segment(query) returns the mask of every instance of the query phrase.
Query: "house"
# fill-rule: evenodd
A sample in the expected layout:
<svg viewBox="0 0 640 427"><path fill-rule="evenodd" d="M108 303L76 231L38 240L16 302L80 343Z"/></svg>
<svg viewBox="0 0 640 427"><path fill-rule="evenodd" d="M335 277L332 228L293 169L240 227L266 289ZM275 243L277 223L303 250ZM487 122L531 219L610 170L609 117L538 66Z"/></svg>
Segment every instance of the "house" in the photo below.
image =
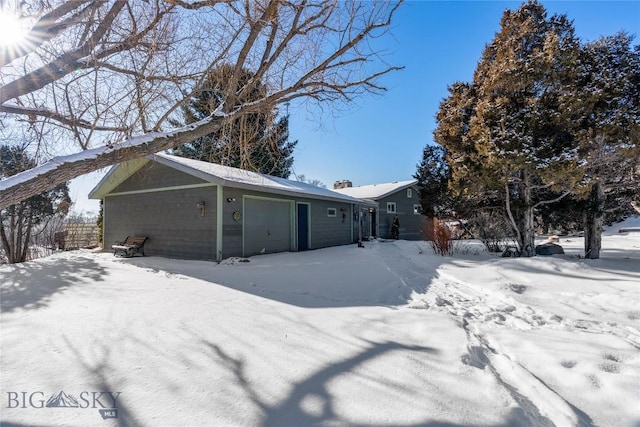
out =
<svg viewBox="0 0 640 427"><path fill-rule="evenodd" d="M376 204L312 185L205 162L164 154L156 154L122 163L113 167L90 193L89 198L104 200L104 246L107 251L113 243L132 235L150 237L145 244L145 254L188 259L217 260L237 256L244 256L285 251L301 251L356 242L360 232L356 212Z"/></svg>
<svg viewBox="0 0 640 427"><path fill-rule="evenodd" d="M361 210L363 238L370 237L391 238L391 227L394 219L397 215L400 225L399 238L407 240L424 240L423 230L426 217L422 215L417 184L417 180L402 181L353 187L351 181L344 180L334 183L334 191L356 198L368 200L378 205L378 209L371 206L362 206Z"/></svg>

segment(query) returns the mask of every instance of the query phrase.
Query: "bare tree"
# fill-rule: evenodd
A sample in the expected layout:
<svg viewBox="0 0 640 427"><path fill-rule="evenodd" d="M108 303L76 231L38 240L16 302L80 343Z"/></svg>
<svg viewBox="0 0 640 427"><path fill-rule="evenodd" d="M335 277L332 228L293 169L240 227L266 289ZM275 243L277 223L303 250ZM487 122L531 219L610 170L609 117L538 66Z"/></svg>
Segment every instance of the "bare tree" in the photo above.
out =
<svg viewBox="0 0 640 427"><path fill-rule="evenodd" d="M226 122L247 113L269 109L278 104L303 98L320 104L348 101L367 92L380 93L386 89L378 83L380 77L401 68L389 65L383 60L377 39L387 33L393 16L401 2L341 0L290 1L286 0L191 0L110 1L106 0L29 0L16 3L16 15L29 22L30 30L25 41L0 51L0 130L5 140L10 133L39 126L51 132L43 152L54 158L39 167L3 180L0 186L0 208L6 207L65 181L119 162L167 149L218 130ZM229 89L217 103L210 116L181 128L171 129L171 121L209 72L222 64L233 64L235 71L230 77ZM251 70L255 79L268 84L269 91L258 100L243 103L243 91L254 87L252 79L236 91L244 68Z"/></svg>

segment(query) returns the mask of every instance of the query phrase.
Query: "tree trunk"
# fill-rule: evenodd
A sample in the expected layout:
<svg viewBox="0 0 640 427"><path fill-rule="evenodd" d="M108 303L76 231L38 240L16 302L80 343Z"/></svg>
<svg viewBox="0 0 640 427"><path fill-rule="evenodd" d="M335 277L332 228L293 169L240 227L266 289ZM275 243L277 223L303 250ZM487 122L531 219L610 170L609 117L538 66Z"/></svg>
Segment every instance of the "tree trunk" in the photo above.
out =
<svg viewBox="0 0 640 427"><path fill-rule="evenodd" d="M521 252L521 256L528 257L532 257L536 255L535 250L535 238L534 215L534 208L527 206L523 213L521 228L521 240L519 243Z"/></svg>
<svg viewBox="0 0 640 427"><path fill-rule="evenodd" d="M29 217L26 226L24 241L23 241L21 249L21 253L19 262L25 262L28 257L28 253L31 242L30 243L31 237L31 232L33 226L30 209L28 212Z"/></svg>
<svg viewBox="0 0 640 427"><path fill-rule="evenodd" d="M603 226L603 218L605 210L605 203L606 199L603 185L598 180L592 188L589 197L589 202L584 217L584 236L585 258L592 259L599 259L600 255Z"/></svg>
<svg viewBox="0 0 640 427"><path fill-rule="evenodd" d="M521 256L528 257L532 257L536 255L535 250L535 238L534 215L534 209L532 201L530 180L528 171L524 171L521 187L524 207L521 220L521 240L520 244Z"/></svg>
<svg viewBox="0 0 640 427"><path fill-rule="evenodd" d="M87 150L83 152L54 158L46 163L27 171L17 174L3 180L0 190L0 210L5 208L79 176L119 163L159 152L207 135L218 130L226 118L233 115L222 116L219 112L214 112L211 116L189 125L163 133L151 133L131 138L123 143Z"/></svg>
<svg viewBox="0 0 640 427"><path fill-rule="evenodd" d="M505 205L509 220L512 227L516 234L516 240L519 246L522 244L522 237L521 239L522 234L519 225L514 218L514 216L511 207L510 196L510 192L509 188L508 183L505 183ZM522 246L519 247L522 249Z"/></svg>
<svg viewBox="0 0 640 427"><path fill-rule="evenodd" d="M7 260L9 260L11 256L12 251L12 247L10 244L10 239L9 241L10 236L7 236L6 232L5 231L5 227L3 223L0 223L0 239L5 255L7 258Z"/></svg>

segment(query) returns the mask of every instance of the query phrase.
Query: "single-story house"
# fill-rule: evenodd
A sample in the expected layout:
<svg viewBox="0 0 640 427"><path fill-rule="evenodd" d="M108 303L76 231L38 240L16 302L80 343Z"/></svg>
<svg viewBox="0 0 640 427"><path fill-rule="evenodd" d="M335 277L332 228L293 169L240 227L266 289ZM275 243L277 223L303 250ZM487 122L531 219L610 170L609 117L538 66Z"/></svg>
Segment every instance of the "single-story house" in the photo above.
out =
<svg viewBox="0 0 640 427"><path fill-rule="evenodd" d="M111 245L130 236L148 237L144 247L145 254L188 259L217 260L235 256L244 257L264 253L287 251L301 251L357 242L360 232L357 211L377 207L374 203L308 184L211 163L164 154L156 154L122 163L113 167L89 194L90 199L103 199L104 250L109 250Z"/></svg>
<svg viewBox="0 0 640 427"><path fill-rule="evenodd" d="M391 231L393 221L396 216L399 222L399 238L406 240L421 240L425 238L423 231L426 218L421 212L421 208L417 184L418 180L401 181L352 187L352 181L345 180L334 183L334 191L359 199L363 199L377 204L378 208L362 206L362 229L364 237L392 238Z"/></svg>

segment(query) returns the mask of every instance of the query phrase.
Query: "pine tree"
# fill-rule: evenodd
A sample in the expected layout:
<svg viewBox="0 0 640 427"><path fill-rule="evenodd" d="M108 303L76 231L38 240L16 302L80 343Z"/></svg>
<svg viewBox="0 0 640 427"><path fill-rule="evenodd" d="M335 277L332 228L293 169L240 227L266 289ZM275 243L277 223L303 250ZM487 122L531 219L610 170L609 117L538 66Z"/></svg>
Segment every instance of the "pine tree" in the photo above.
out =
<svg viewBox="0 0 640 427"><path fill-rule="evenodd" d="M580 182L574 139L569 126L570 117L564 107L565 99L563 87L575 79L575 68L579 47L571 22L564 15L547 18L545 8L536 1L529 1L515 11L506 10L501 21L501 30L485 49L474 75L473 84L457 83L449 88L451 95L441 103L435 138L450 154L452 173L452 188L481 203L501 202L514 230L522 255L535 256L534 210L538 207L556 201L569 194ZM561 192L556 198L548 199L549 190Z"/></svg>
<svg viewBox="0 0 640 427"><path fill-rule="evenodd" d="M640 75L640 46L632 47L632 37L623 32L585 45L581 50L578 76L567 99L570 103L575 117L573 121L584 177L584 189L576 194L584 215L585 247L585 258L599 258L603 221L608 213L618 217L630 213L632 199L640 194Z"/></svg>
<svg viewBox="0 0 640 427"><path fill-rule="evenodd" d="M418 179L419 192L422 214L432 218L451 215L453 210L452 201L447 190L451 175L450 168L445 157L447 151L440 146L434 145L427 145L423 151L423 158L417 167L417 171L413 178Z"/></svg>
<svg viewBox="0 0 640 427"><path fill-rule="evenodd" d="M237 119L227 122L219 131L182 145L173 150L173 154L186 157L286 178L290 175L293 162L293 152L298 141L289 141L289 114L278 118L276 108L268 111L251 112L244 114ZM193 123L206 117L222 103L235 102L224 97L229 92L236 94L235 103L253 102L266 97L267 89L250 71L244 70L233 92L226 85L235 69L230 66L222 66L209 74L206 80L196 92L192 100L183 110L185 124Z"/></svg>

